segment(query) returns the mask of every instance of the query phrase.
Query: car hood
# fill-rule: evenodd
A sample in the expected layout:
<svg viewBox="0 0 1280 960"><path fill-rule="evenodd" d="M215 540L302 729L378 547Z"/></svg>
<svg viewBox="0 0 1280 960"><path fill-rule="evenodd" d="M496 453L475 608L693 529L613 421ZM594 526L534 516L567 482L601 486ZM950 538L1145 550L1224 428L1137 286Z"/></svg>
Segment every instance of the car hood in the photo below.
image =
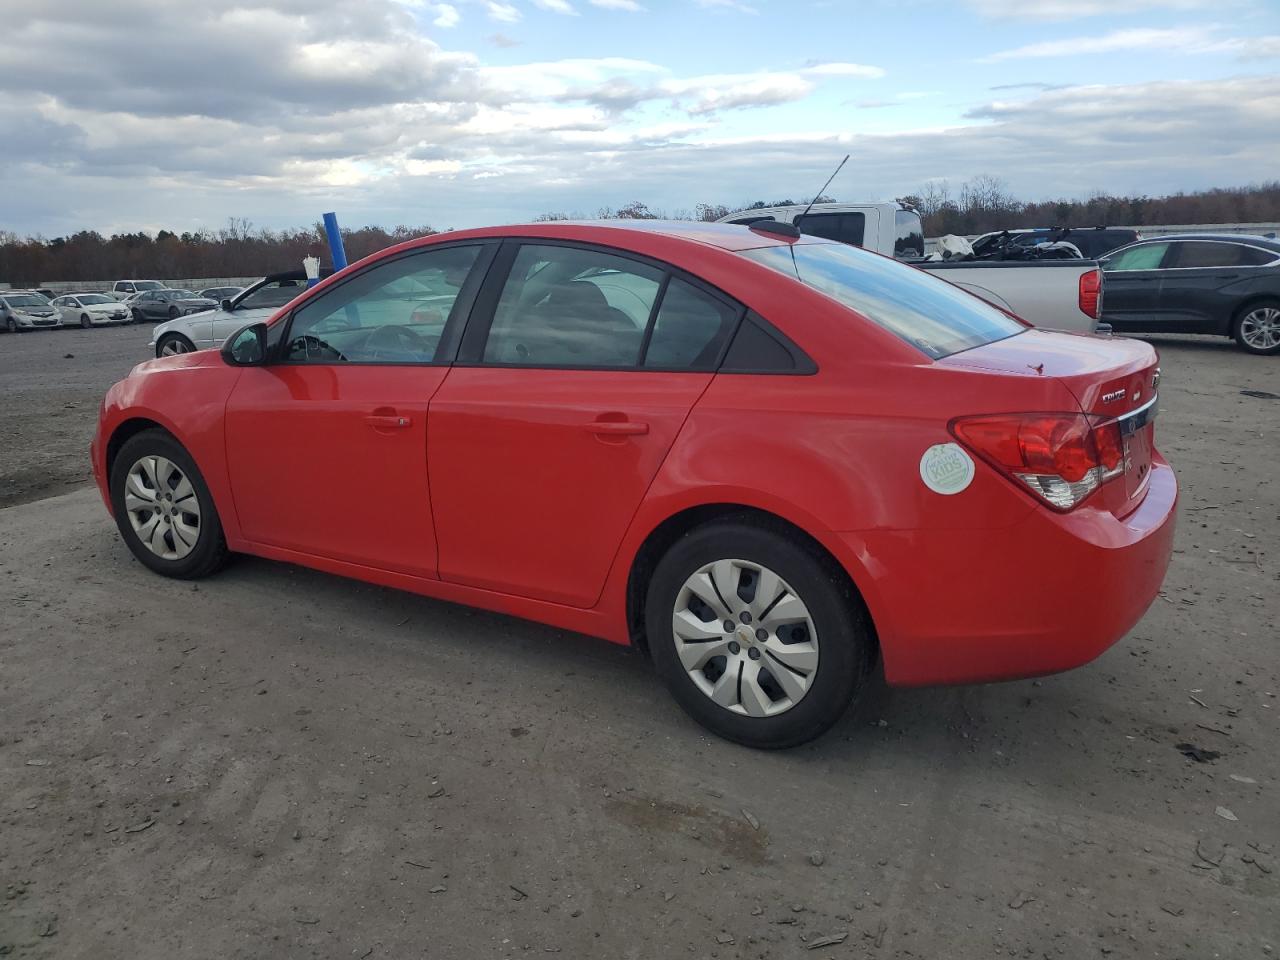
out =
<svg viewBox="0 0 1280 960"><path fill-rule="evenodd" d="M189 353L172 355L144 361L134 366L128 374L128 378L169 370L222 365L223 361L219 352L214 350L202 350Z"/></svg>

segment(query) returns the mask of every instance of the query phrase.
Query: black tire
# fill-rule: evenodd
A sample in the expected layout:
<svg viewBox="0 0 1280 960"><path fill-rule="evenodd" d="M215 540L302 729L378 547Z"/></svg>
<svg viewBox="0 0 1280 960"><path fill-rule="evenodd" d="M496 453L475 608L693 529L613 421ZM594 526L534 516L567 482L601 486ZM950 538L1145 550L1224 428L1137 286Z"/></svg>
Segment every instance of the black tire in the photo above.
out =
<svg viewBox="0 0 1280 960"><path fill-rule="evenodd" d="M89 329L91 326L91 321L87 313L81 315L80 322L80 326L85 329Z"/></svg>
<svg viewBox="0 0 1280 960"><path fill-rule="evenodd" d="M156 356L160 357L164 355L163 351L166 345L172 343L181 345L183 349L178 352L182 353L189 352L194 352L196 348L193 342L188 338L180 334L166 334L156 343Z"/></svg>
<svg viewBox="0 0 1280 960"><path fill-rule="evenodd" d="M17 333L19 328L16 321L12 316L6 319L6 330L10 333Z"/></svg>
<svg viewBox="0 0 1280 960"><path fill-rule="evenodd" d="M1280 353L1280 343L1267 347L1260 347L1250 344L1244 335L1243 329L1246 319L1261 311L1280 311L1280 300L1270 298L1251 302L1240 309L1232 323L1232 335L1240 348L1253 355L1274 355Z"/></svg>
<svg viewBox="0 0 1280 960"><path fill-rule="evenodd" d="M178 318L180 315L180 311L175 307L171 307L168 311L168 318L171 320Z"/></svg>
<svg viewBox="0 0 1280 960"><path fill-rule="evenodd" d="M143 315L135 308L131 308L130 312L131 314L131 322L135 323L139 323L143 321Z"/></svg>
<svg viewBox="0 0 1280 960"><path fill-rule="evenodd" d="M818 737L836 722L865 685L874 662L875 638L865 606L841 570L781 525L762 524L757 518L746 515L712 522L689 531L668 550L655 569L646 599L645 618L648 647L658 672L681 707L694 719L721 737L752 747L774 749L796 746ZM742 560L768 568L789 584L807 608L818 636L818 665L806 693L792 707L774 716L750 717L717 704L697 686L680 661L671 625L677 600L687 579L706 564L725 559Z"/></svg>
<svg viewBox="0 0 1280 960"><path fill-rule="evenodd" d="M140 432L127 440L118 452L110 471L110 490L113 513L122 537L136 558L154 572L177 579L196 579L210 575L225 564L228 554L225 538L212 496L195 462L173 436L160 428ZM145 456L161 456L173 462L189 479L199 502L200 522L198 537L190 553L179 559L166 559L154 553L143 543L131 524L125 505L125 483L131 468Z"/></svg>

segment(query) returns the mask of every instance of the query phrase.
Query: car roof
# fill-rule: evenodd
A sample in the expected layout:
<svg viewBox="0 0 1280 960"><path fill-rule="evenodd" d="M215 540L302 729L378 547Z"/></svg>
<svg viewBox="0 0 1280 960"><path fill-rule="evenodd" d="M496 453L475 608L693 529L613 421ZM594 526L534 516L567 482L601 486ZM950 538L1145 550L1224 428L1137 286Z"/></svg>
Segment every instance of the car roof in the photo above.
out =
<svg viewBox="0 0 1280 960"><path fill-rule="evenodd" d="M1197 240L1201 241L1239 242L1280 252L1280 240L1259 235L1241 234L1206 233L1185 233L1146 237L1135 243L1148 244L1153 242Z"/></svg>
<svg viewBox="0 0 1280 960"><path fill-rule="evenodd" d="M513 238L570 240L591 243L626 245L628 235L635 239L658 235L672 239L714 247L728 251L739 251L795 243L830 243L834 241L808 236L792 241L740 225L692 221L643 220L592 220L588 221L554 221L486 227L435 234L407 242L391 249L408 249L417 246L460 239L494 239Z"/></svg>

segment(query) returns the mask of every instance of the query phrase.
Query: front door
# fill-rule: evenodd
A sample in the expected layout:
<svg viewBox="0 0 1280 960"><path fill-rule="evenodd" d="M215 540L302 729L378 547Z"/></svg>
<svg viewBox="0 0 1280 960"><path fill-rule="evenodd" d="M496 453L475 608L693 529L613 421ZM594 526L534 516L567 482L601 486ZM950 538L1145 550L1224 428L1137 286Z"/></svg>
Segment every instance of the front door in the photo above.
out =
<svg viewBox="0 0 1280 960"><path fill-rule="evenodd" d="M1170 244L1161 242L1141 245L1122 250L1104 262L1103 321L1111 324L1116 330L1139 330L1156 327L1161 323L1160 293L1162 273L1159 269Z"/></svg>
<svg viewBox="0 0 1280 960"><path fill-rule="evenodd" d="M470 325L459 360L432 401L428 437L429 465L442 580L583 608L594 606L628 526L695 402L710 383L721 349L738 318L739 306L656 265L584 246L527 243L515 250L508 248L494 269L506 282L491 284Z"/></svg>
<svg viewBox="0 0 1280 960"><path fill-rule="evenodd" d="M306 302L288 319L278 363L245 369L229 399L225 417L229 469L242 535L255 542L401 573L436 576L436 547L428 485L427 408L449 369L448 337L466 314L476 282L466 283L485 249L481 244L426 248L376 264Z"/></svg>

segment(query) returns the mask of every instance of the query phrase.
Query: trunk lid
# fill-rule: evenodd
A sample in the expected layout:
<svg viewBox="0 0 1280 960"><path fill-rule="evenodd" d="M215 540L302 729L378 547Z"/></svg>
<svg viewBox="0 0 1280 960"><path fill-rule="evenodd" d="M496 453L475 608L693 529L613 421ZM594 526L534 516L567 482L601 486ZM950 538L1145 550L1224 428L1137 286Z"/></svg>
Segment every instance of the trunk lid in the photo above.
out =
<svg viewBox="0 0 1280 960"><path fill-rule="evenodd" d="M1052 377L1064 385L1076 399L1082 411L1099 419L1118 420L1124 447L1124 473L1103 485L1093 496L1119 517L1127 514L1140 504L1149 479L1154 443L1153 421L1158 410L1156 389L1158 354L1148 343L1131 339L1030 330L1024 333L950 356L937 362L945 365L1029 377Z"/></svg>

